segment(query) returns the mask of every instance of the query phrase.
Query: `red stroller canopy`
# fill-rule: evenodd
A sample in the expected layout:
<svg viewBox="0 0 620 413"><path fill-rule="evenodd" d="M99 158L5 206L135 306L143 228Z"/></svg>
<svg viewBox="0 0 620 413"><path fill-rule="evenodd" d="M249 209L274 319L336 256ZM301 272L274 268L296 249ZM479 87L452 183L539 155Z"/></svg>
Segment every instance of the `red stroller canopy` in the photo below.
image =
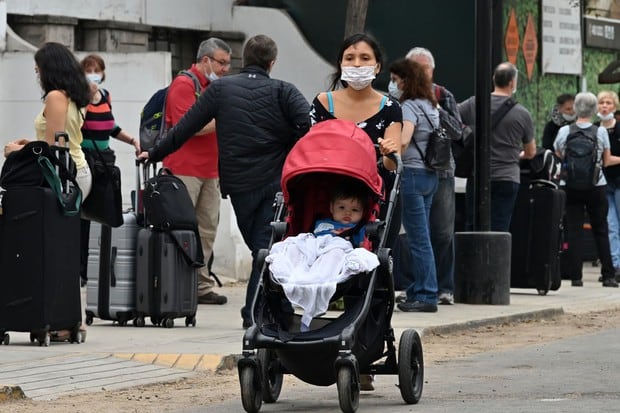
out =
<svg viewBox="0 0 620 413"><path fill-rule="evenodd" d="M374 193L379 197L382 197L382 180L378 173L376 153L374 146L369 136L353 122L344 120L334 119L318 123L311 128L308 133L297 142L288 154L283 167L281 185L285 202L289 202L290 190L289 185L292 179L300 175L312 172L321 172L341 174L360 180Z"/></svg>

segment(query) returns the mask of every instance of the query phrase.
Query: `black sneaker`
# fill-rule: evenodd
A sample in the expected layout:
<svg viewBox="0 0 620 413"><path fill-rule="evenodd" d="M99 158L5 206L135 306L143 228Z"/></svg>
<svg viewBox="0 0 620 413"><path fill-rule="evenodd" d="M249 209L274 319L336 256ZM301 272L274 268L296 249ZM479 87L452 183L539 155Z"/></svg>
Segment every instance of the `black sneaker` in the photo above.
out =
<svg viewBox="0 0 620 413"><path fill-rule="evenodd" d="M209 304L222 305L227 303L227 297L222 295L220 295L214 292L209 292L209 293L199 296L198 297L198 303L201 304Z"/></svg>
<svg viewBox="0 0 620 413"><path fill-rule="evenodd" d="M406 312L437 312L438 309L436 304L422 302L416 301L410 302L408 301L403 303L398 303L397 306L401 311Z"/></svg>
<svg viewBox="0 0 620 413"><path fill-rule="evenodd" d="M581 280L571 280L571 285L575 287L583 287L583 281Z"/></svg>
<svg viewBox="0 0 620 413"><path fill-rule="evenodd" d="M602 284L603 287L607 287L618 288L619 286L618 282L613 278L606 278L608 279L603 279Z"/></svg>

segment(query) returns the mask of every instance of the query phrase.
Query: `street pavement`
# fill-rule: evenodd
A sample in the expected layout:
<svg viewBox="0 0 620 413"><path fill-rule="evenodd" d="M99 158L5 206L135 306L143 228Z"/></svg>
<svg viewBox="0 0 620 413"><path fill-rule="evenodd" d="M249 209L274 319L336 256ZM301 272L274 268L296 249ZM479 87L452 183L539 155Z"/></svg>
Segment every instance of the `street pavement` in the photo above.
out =
<svg viewBox="0 0 620 413"><path fill-rule="evenodd" d="M10 345L0 345L0 402L23 394L35 400L51 400L62 395L123 388L144 384L167 382L194 375L199 370L236 369L236 356L241 354L243 332L240 311L245 295L245 284L228 281L218 292L229 297L226 305L198 305L197 327L186 327L183 318L176 319L174 329L153 326L147 321L147 325L141 328L130 325L123 327L97 318L89 328L86 342L81 344L53 343L47 348L31 344L27 333L10 332ZM600 268L584 263L584 287L571 287L569 281L564 280L560 289L541 297L536 290L511 289L510 305L481 305L457 304L450 306L439 306L438 313L405 313L395 310L392 321L397 339L404 329L415 328L422 334L441 333L511 321L546 318L563 313L583 313L620 307L620 288L603 288L598 280Z"/></svg>

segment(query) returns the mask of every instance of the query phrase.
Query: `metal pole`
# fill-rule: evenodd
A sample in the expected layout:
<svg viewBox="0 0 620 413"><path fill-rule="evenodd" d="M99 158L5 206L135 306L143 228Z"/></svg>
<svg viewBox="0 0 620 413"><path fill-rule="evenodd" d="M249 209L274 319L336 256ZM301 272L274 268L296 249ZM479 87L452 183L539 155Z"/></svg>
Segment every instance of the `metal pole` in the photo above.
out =
<svg viewBox="0 0 620 413"><path fill-rule="evenodd" d="M490 101L492 73L491 69L492 49L492 18L493 0L476 0L476 76L475 80L476 126L476 140L474 186L474 231L490 231L490 166L489 162L490 150Z"/></svg>

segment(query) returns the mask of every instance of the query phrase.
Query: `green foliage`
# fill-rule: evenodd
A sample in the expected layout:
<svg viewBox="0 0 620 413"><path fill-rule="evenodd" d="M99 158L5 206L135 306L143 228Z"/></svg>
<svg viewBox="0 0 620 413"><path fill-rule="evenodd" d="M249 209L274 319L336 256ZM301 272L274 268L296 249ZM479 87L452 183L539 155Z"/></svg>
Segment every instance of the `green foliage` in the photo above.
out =
<svg viewBox="0 0 620 413"><path fill-rule="evenodd" d="M548 73L543 75L540 70L540 59L542 51L541 32L539 10L541 0L506 0L504 4L504 34L505 34L510 12L514 7L519 31L520 47L517 59L517 66L519 70L518 90L515 96L518 101L530 110L535 124L535 135L539 144L541 139L545 123L549 120L549 114L555 103L556 97L563 93L576 93L582 90L582 81L580 76L555 74ZM618 90L618 85L599 85L598 80L598 74L610 63L618 59L618 54L614 51L583 47L583 74L586 89L596 94L601 90ZM532 15L536 28L536 32L538 39L538 54L531 79L527 79L527 72L522 50L523 39L529 13ZM579 7L579 0L571 0L571 6ZM506 59L504 50L504 59Z"/></svg>

